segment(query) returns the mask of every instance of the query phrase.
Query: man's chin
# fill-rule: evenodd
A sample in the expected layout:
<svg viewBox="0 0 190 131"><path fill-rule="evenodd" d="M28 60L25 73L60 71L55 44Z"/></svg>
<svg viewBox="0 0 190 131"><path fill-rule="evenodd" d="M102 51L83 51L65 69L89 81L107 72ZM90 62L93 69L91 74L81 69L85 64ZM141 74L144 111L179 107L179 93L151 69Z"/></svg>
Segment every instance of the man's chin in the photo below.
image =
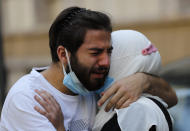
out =
<svg viewBox="0 0 190 131"><path fill-rule="evenodd" d="M89 87L88 86L87 90L92 91L96 91L100 89L102 87L96 86L91 87L93 86Z"/></svg>
<svg viewBox="0 0 190 131"><path fill-rule="evenodd" d="M101 88L104 84L105 79L97 79L95 80L89 84L86 88L90 91L95 91Z"/></svg>

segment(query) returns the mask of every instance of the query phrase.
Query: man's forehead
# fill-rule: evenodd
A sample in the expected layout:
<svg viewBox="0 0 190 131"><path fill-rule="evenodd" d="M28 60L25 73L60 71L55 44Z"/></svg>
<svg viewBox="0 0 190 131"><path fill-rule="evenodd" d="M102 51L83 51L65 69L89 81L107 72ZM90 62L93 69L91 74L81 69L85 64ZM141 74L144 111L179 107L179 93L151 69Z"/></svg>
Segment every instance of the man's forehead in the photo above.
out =
<svg viewBox="0 0 190 131"><path fill-rule="evenodd" d="M84 42L83 42L82 46L86 46L88 48L94 48L98 47L101 48L105 48L106 45L107 48L111 47L111 33L103 30L88 30L85 36Z"/></svg>
<svg viewBox="0 0 190 131"><path fill-rule="evenodd" d="M112 48L112 46L111 42L101 43L96 42L96 43L87 44L87 43L83 45L84 48L89 50L98 49L108 49Z"/></svg>
<svg viewBox="0 0 190 131"><path fill-rule="evenodd" d="M85 35L84 42L87 42L95 40L109 40L110 42L111 37L111 33L107 31L103 30L87 30L86 34Z"/></svg>

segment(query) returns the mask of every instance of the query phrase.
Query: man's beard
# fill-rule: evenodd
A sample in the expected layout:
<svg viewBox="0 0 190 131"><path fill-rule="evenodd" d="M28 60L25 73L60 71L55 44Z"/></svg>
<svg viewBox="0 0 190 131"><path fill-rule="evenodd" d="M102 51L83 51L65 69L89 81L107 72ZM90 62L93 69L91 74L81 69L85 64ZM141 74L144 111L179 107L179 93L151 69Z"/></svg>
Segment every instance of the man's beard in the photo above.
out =
<svg viewBox="0 0 190 131"><path fill-rule="evenodd" d="M109 71L109 68L105 67L93 67L95 66L90 67L84 66L85 65L79 62L77 57L72 55L71 55L70 59L71 67L73 71L76 75L79 80L87 90L92 91L94 91L100 89L104 84L104 83ZM103 77L102 78L98 78L91 80L90 77L91 79L91 74L93 73L97 73L97 75L99 71L100 72L103 71L105 72ZM66 71L69 72L69 68L67 65Z"/></svg>

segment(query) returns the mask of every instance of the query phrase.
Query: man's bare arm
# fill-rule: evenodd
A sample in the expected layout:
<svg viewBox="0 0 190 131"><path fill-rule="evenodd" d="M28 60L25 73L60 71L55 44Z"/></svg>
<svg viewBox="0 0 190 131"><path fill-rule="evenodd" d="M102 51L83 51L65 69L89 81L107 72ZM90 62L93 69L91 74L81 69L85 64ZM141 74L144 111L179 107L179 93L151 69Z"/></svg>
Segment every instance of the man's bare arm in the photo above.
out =
<svg viewBox="0 0 190 131"><path fill-rule="evenodd" d="M169 108L175 105L176 105L178 100L175 92L173 88L163 79L159 77L150 75L142 74L146 82L145 81L146 85L145 87L144 85L144 91L142 92L147 93L148 93L159 97L163 99L168 105L168 109Z"/></svg>
<svg viewBox="0 0 190 131"><path fill-rule="evenodd" d="M102 92L103 95L99 101L98 102L98 106L100 106L104 104L106 100L110 99L108 103L105 108L105 111L109 111L112 107L119 109L119 108L123 108L128 106L133 102L134 102L140 97L142 93L149 93L153 95L157 96L163 99L168 105L168 107L174 106L177 102L177 97L175 91L171 88L167 82L162 79L161 78L150 75L143 73L137 73L130 76L122 78L121 80L117 81L107 90L103 93Z"/></svg>

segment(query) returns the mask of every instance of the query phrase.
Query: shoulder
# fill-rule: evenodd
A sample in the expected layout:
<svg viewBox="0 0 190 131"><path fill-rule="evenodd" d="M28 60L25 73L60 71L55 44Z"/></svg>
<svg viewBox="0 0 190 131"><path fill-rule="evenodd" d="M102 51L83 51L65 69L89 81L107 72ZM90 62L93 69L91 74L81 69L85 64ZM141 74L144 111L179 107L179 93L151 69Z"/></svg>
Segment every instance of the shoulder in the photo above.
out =
<svg viewBox="0 0 190 131"><path fill-rule="evenodd" d="M5 101L3 108L3 112L7 112L7 114L11 114L13 111L14 113L21 112L27 112L29 110L33 110L33 106L34 107L36 102L35 102L34 98L35 92L31 90L23 90L17 91L17 92L13 90L10 94L9 93Z"/></svg>
<svg viewBox="0 0 190 131"><path fill-rule="evenodd" d="M136 102L132 103L129 107L117 110L116 111L118 116L118 120L119 124L123 131L124 130L138 130L145 131L149 130L152 125L156 125L159 131L166 129L168 127L167 122L163 113L159 107L150 99L142 96Z"/></svg>
<svg viewBox="0 0 190 131"><path fill-rule="evenodd" d="M55 130L53 126L48 120L47 118L43 116L34 109L34 106L39 105L35 100L34 98L35 92L32 90L26 89L28 90L23 90L16 92L12 93L12 95L7 98L4 104L1 115L1 121L6 128L6 129L15 130L38 130Z"/></svg>
<svg viewBox="0 0 190 131"><path fill-rule="evenodd" d="M15 99L17 97L32 96L34 93L34 89L39 89L43 87L43 82L42 82L40 73L36 72L38 71L32 70L30 74L27 74L22 77L17 81L15 83L10 89L9 91L6 100L7 98L9 99L13 97L14 95Z"/></svg>
<svg viewBox="0 0 190 131"><path fill-rule="evenodd" d="M152 105L153 104L155 103L153 102L149 99L144 97L140 97L137 101L132 103L131 105L130 103L130 106L126 108L123 108L115 111L118 113L118 116L122 115L133 116L133 115L135 116L142 117L142 118L146 116L147 118L147 116L151 116L153 112Z"/></svg>
<svg viewBox="0 0 190 131"><path fill-rule="evenodd" d="M36 80L30 80L33 78L29 75L26 75L24 76L17 81L9 90L8 94L6 98L6 102L7 101L11 100L9 99L16 100L20 98L26 98L32 96L34 93L34 88L35 90L34 86L35 88L38 84L34 81Z"/></svg>
<svg viewBox="0 0 190 131"><path fill-rule="evenodd" d="M161 111L159 107L158 107L156 103L154 103L151 99L141 96L143 97L141 97L135 102L131 104L128 108L130 109L128 109L131 113L133 110L133 112L135 111L139 113L140 112L145 118L145 116L149 118L150 119L154 119L153 115L154 116L158 115L156 114L160 115L157 113L162 113L159 111Z"/></svg>
<svg viewBox="0 0 190 131"><path fill-rule="evenodd" d="M39 106L39 104L35 101L34 96L36 94L34 90L42 88L43 85L39 77L30 73L31 74L26 75L21 78L13 85L9 91L4 104L3 107L1 115L1 121L6 129L13 130L55 130L53 126L48 120L47 118L43 116L34 109L35 104Z"/></svg>
<svg viewBox="0 0 190 131"><path fill-rule="evenodd" d="M42 86L40 82L39 81L38 77L35 76L31 74L27 74L19 79L10 89L7 95L5 102L3 106L5 108L7 108L7 111L12 110L14 110L19 109L19 110L33 107L37 102L34 99L34 95L36 94L34 90L42 88Z"/></svg>
<svg viewBox="0 0 190 131"><path fill-rule="evenodd" d="M152 125L156 125L158 124L157 117L154 107L155 104L149 99L144 97L140 97L136 102L132 103L129 107L117 110L116 110L118 117L118 121L122 129L133 130L140 130L145 131L149 129Z"/></svg>

